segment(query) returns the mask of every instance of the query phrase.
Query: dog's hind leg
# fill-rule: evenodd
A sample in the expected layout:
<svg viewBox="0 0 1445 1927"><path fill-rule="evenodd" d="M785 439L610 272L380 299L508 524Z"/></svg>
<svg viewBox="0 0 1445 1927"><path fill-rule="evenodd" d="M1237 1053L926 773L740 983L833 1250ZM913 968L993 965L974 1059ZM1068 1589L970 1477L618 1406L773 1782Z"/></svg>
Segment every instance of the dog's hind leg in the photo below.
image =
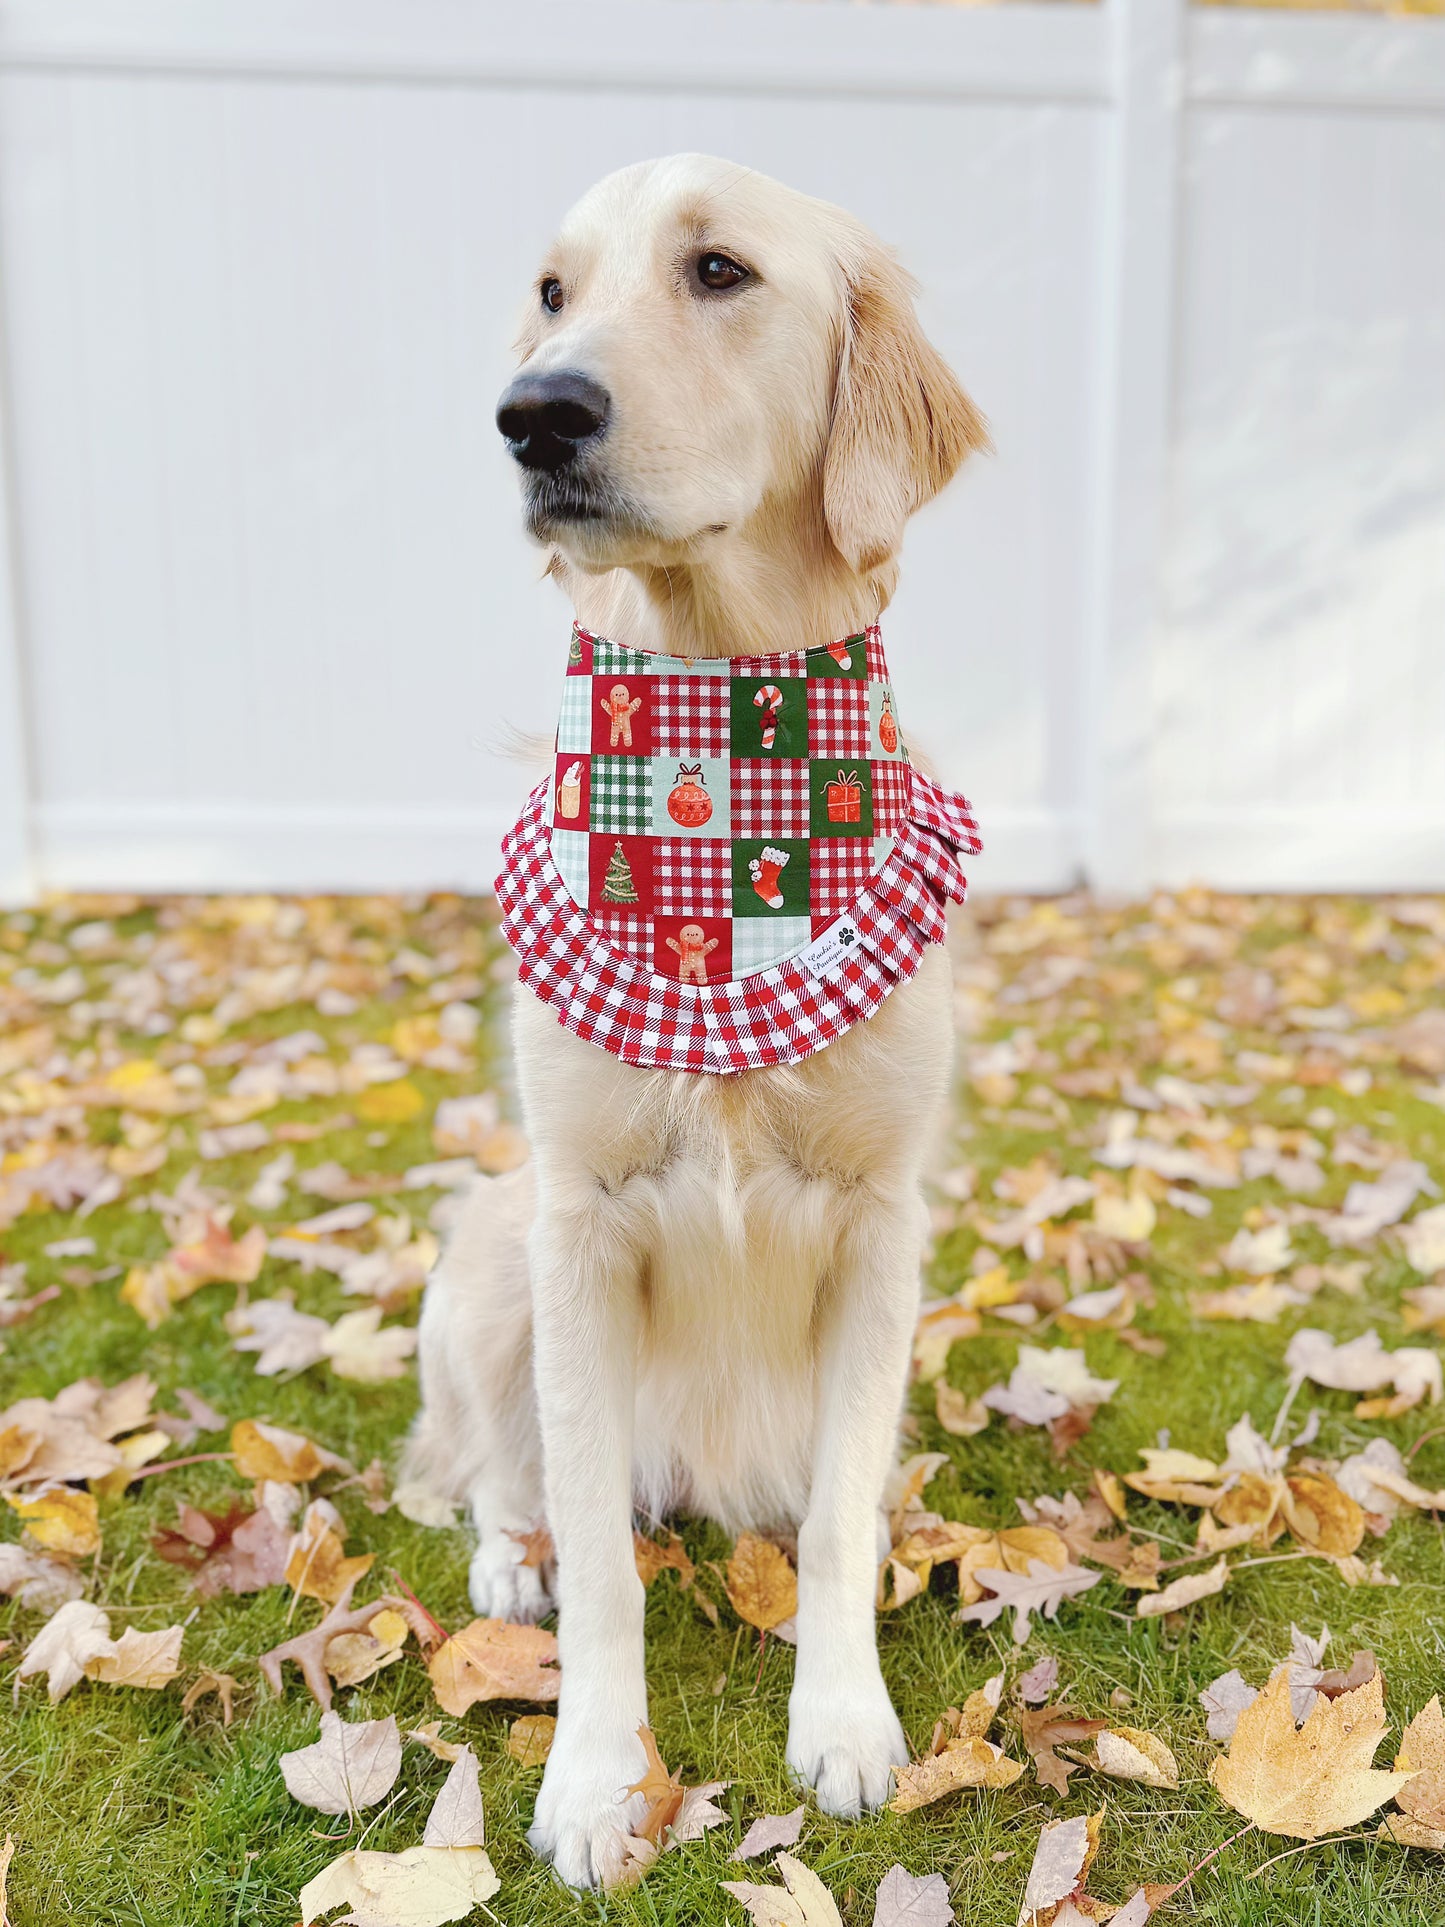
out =
<svg viewBox="0 0 1445 1927"><path fill-rule="evenodd" d="M468 1503L479 1540L470 1567L470 1596L477 1613L517 1621L533 1621L550 1610L550 1559L540 1563L528 1539L545 1521L540 1442L532 1368L532 1313L526 1247L533 1211L533 1184L530 1166L502 1178L477 1180L466 1200L460 1219L426 1288L420 1324L419 1359L423 1404L409 1443L403 1472L443 1497Z"/></svg>

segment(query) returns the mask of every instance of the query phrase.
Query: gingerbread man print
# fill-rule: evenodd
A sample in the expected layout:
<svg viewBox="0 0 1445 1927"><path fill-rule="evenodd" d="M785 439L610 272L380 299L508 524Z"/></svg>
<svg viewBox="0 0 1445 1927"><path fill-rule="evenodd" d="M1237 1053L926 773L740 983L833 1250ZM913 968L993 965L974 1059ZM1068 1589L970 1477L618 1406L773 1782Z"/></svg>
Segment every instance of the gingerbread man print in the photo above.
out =
<svg viewBox="0 0 1445 1927"><path fill-rule="evenodd" d="M632 748L632 717L641 707L641 697L631 697L627 685L619 683L614 685L600 705L610 722L610 748L616 749L620 746L627 749Z"/></svg>
<svg viewBox="0 0 1445 1927"><path fill-rule="evenodd" d="M679 958L679 982L706 986L708 980L707 975L706 958L718 946L719 938L705 939L703 928L696 924L687 924L680 929L678 938L666 937L666 944Z"/></svg>

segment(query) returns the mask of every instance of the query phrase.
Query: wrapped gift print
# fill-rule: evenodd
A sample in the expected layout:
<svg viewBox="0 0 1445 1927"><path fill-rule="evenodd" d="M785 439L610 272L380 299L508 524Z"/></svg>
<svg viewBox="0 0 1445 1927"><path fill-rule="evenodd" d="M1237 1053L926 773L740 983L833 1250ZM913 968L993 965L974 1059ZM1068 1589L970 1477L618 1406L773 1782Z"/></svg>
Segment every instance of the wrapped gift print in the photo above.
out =
<svg viewBox="0 0 1445 1927"><path fill-rule="evenodd" d="M703 987L756 974L806 950L852 907L891 856L904 822L910 776L878 632L874 629L823 647L768 656L696 661L629 649L578 629L571 636L548 810L551 856L568 895L608 946L677 985Z"/></svg>

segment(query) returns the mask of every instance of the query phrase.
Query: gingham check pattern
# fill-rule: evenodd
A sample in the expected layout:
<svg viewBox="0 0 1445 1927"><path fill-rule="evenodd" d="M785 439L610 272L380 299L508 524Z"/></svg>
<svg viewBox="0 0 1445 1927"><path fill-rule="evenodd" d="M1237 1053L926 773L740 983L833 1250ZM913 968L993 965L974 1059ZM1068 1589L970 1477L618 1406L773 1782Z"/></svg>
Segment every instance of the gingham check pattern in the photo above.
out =
<svg viewBox="0 0 1445 1927"><path fill-rule="evenodd" d="M810 852L810 910L814 919L835 917L850 909L869 884L874 868L871 841L852 838L821 839Z"/></svg>
<svg viewBox="0 0 1445 1927"><path fill-rule="evenodd" d="M809 837L811 804L808 766L804 762L737 759L731 765L732 833L736 839L769 838L797 839Z"/></svg>
<svg viewBox="0 0 1445 1927"><path fill-rule="evenodd" d="M878 761L872 765L873 789L873 818L875 835L895 836L904 820L908 806L910 779L910 766L902 762Z"/></svg>
<svg viewBox="0 0 1445 1927"><path fill-rule="evenodd" d="M569 675L560 726L591 765L586 827L556 830L568 853L568 884L559 873L552 845L550 783L541 784L504 846L506 867L498 881L504 932L521 957L520 976L570 1030L635 1064L724 1073L801 1060L871 1013L893 985L912 975L928 943L943 939L946 899L962 900L966 887L958 854L980 847L968 804L919 777L901 753L897 761L871 754L870 685L887 682L887 666L876 628L865 637L867 677L809 672L809 651L691 665L587 636L588 672ZM739 676L765 682L802 677L808 711L807 753L755 758L731 756L732 685ZM729 810L723 835L657 835L651 790L655 765L705 761L728 769ZM733 970L725 980L683 984L655 967L656 919L695 918L713 935L731 921ZM808 905L792 898L775 923L748 897L744 914L733 921L733 892L744 887L749 847L769 842L807 843ZM811 834L820 757L866 768L874 794L871 835ZM629 686L647 705L634 754L602 753L590 710L598 678L637 677ZM587 904L597 889L598 840L630 836L647 840L632 852L633 875L644 900L636 905ZM833 961L813 948L844 912L857 927L861 941ZM751 961L769 957L769 931L784 954L759 969Z"/></svg>
<svg viewBox="0 0 1445 1927"><path fill-rule="evenodd" d="M651 770L647 759L635 756L595 755L591 764L591 828L600 834L636 834L645 832L649 827L651 807Z"/></svg>
<svg viewBox="0 0 1445 1927"><path fill-rule="evenodd" d="M723 918L731 915L732 844L725 840L706 838L662 839L654 845L653 862L654 911L657 915Z"/></svg>
<svg viewBox="0 0 1445 1927"><path fill-rule="evenodd" d="M690 760L728 757L730 746L730 710L728 681L722 677L661 677L650 690L655 752L664 756L686 757Z"/></svg>
<svg viewBox="0 0 1445 1927"><path fill-rule="evenodd" d="M870 752L870 721L867 683L843 677L813 678L808 689L810 755L835 756L856 761L868 759Z"/></svg>

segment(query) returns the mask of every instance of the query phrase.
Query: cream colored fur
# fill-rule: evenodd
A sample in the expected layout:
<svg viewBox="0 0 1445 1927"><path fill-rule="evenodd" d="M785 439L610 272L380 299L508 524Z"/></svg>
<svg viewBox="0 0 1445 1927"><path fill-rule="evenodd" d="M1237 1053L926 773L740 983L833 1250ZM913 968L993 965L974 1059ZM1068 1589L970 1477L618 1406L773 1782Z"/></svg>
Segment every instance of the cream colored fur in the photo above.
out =
<svg viewBox="0 0 1445 1927"><path fill-rule="evenodd" d="M797 1529L800 1597L787 1760L826 1810L846 1815L881 1803L906 1747L877 1662L873 1607L880 1497L894 1445L918 1296L924 1217L919 1180L949 1083L953 1025L946 955L937 948L869 1021L800 1065L726 1077L637 1070L565 1031L542 1003L519 991L512 1021L519 1087L534 1163L522 1174L478 1184L425 1296L420 1344L424 1400L411 1469L470 1505L479 1538L470 1578L477 1611L531 1619L557 1601L563 1680L558 1729L529 1837L571 1886L606 1884L622 1870L644 1760L637 1729L646 1722L642 1594L631 1553L632 1512L694 1511L740 1527ZM916 325L908 282L880 244L850 216L725 162L685 155L610 176L573 210L542 272L563 282L563 311L530 317L520 347L531 368L582 369L611 391L606 477L630 506L621 523L539 528L584 625L618 639L693 657L794 648L858 631L892 595L903 523L986 437L981 420ZM707 248L728 253L754 272L745 294L700 301L688 280L691 263ZM556 1575L525 1566L517 1537L545 1519L556 1545Z"/></svg>

